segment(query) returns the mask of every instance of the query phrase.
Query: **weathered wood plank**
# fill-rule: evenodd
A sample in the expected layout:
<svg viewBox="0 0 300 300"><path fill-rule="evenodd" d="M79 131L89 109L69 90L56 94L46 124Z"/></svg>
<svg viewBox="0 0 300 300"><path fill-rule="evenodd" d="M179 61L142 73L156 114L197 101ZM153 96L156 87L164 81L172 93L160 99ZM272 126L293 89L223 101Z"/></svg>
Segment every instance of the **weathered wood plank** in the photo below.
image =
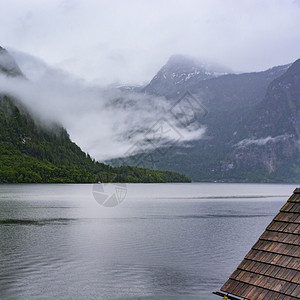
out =
<svg viewBox="0 0 300 300"><path fill-rule="evenodd" d="M239 297L250 299L274 300L276 296L279 300L291 300L300 299L300 189L299 187L283 206L280 211L274 218L265 231L247 254L236 270L231 276L229 280L224 284L221 290Z"/></svg>

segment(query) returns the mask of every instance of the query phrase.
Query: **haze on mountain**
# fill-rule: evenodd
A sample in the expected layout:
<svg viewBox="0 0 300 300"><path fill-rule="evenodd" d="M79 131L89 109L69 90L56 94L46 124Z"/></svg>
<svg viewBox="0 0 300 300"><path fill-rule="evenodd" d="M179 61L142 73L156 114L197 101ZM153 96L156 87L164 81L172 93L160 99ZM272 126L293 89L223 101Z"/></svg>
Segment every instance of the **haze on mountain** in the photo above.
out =
<svg viewBox="0 0 300 300"><path fill-rule="evenodd" d="M298 182L300 178L300 137L299 133L300 101L300 58L292 64L277 66L262 72L235 74L219 74L215 72L206 70L193 59L175 56L171 58L158 72L147 86L141 89L142 93L165 96L171 107L172 115L176 115L179 122L192 113L194 117L190 123L181 123L181 126L206 126L205 134L201 139L180 143L180 135L173 143L169 142L164 149L153 147L151 151L137 155L130 155L125 159L110 161L115 165L122 164L137 165L157 169L164 169L183 172L196 181L247 182Z"/></svg>
<svg viewBox="0 0 300 300"><path fill-rule="evenodd" d="M64 71L49 67L45 62L30 55L16 51L11 51L17 63L15 63L16 75L22 68L25 77L0 76L0 90L19 99L29 110L35 118L37 122L45 126L54 122L61 124L69 133L72 139L94 158L101 161L122 156L138 142L139 148L146 151L150 144L144 142L144 132L149 131L159 118L163 116L170 105L164 97L157 97L115 87L106 87L89 84ZM205 127L199 126L197 128L181 130L184 137L182 142L201 138L205 131ZM10 62L13 58L4 49L6 55L3 59L8 57ZM167 143L170 137L166 135L162 143Z"/></svg>
<svg viewBox="0 0 300 300"><path fill-rule="evenodd" d="M26 81L17 77L1 77L0 86L2 90L18 97L31 111L39 122L45 124L55 121L61 124L71 132L71 137L77 137L79 144L95 158L105 160L115 165L122 164L181 172L190 175L194 180L217 181L286 181L299 178L294 172L299 156L298 133L283 128L284 121L278 116L268 122L270 127L279 128L272 132L263 132L257 136L249 129L253 125L247 125L246 121L251 123L251 115L260 116L259 107L265 106L264 98L273 81L280 78L292 68L291 64L274 67L265 71L253 73L233 74L226 68L201 62L195 58L178 55L172 56L145 87L102 87L89 85L60 70L52 68L42 61L24 53L13 52L18 61L29 71ZM194 123L194 115L177 117L181 106L176 106L184 98L186 91L200 106L200 118ZM276 106L279 114L284 111L286 102L282 101ZM288 144L287 156L282 155L282 142ZM10 60L11 69L19 73L20 69L17 64L12 65ZM257 128L266 128L262 121L255 121ZM297 113L297 92L291 100L296 103L294 109ZM282 166L291 173L287 178ZM115 157L121 157L121 160L107 160ZM241 130L248 127L248 134ZM283 115L289 119L289 113ZM280 124L276 125L277 120L281 120ZM269 105L274 109L274 103ZM264 121L269 118L261 117ZM166 125L165 131L161 129Z"/></svg>
<svg viewBox="0 0 300 300"><path fill-rule="evenodd" d="M29 106L22 101L23 97L18 98L18 84L27 87L31 83L23 74L12 56L4 49L0 46L0 76L4 84L0 91L0 183L83 183L106 182L186 182L191 180L183 175L172 172L164 171L156 171L126 166L118 168L114 168L106 164L98 162L91 158L89 154L84 153L76 144L71 141L67 132L61 125L53 120L42 120L40 115L36 113L33 116ZM7 86L12 83L16 85L12 92L7 92Z"/></svg>
<svg viewBox="0 0 300 300"><path fill-rule="evenodd" d="M180 169L183 165L195 180L222 180L226 177L236 178L239 172L229 176L226 170L232 170L232 154L240 155L239 149L251 145L277 144L280 134L254 136L251 130L238 130L246 127L246 121L267 95L268 88L274 80L280 78L299 57L300 35L299 0L275 1L235 1L225 2L220 0L204 1L112 1L77 1L59 0L39 2L33 1L3 0L0 5L0 27L1 45L9 50L25 80L18 77L0 76L0 90L20 100L34 117L36 122L46 127L54 121L66 128L72 139L95 158L102 160L146 154L158 150L164 154L171 144L177 159L164 160L153 167ZM194 114L185 115L178 101L186 95L185 103L194 103L201 118L198 122L193 122ZM267 178L278 167L264 160ZM166 132L156 134L163 123L168 126ZM8 72L12 66L7 59L5 68Z"/></svg>

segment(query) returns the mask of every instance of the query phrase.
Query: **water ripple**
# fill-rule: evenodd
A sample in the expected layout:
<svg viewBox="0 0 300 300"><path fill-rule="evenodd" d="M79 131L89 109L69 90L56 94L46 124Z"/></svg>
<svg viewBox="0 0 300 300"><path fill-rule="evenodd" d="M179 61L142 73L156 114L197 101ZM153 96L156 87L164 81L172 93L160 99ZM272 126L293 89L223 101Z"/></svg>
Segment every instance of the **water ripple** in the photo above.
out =
<svg viewBox="0 0 300 300"><path fill-rule="evenodd" d="M28 219L6 219L0 220L0 225L35 225L39 226L50 225L67 225L68 223L72 221L76 221L78 219L72 218L50 218L46 219L36 219L32 220Z"/></svg>

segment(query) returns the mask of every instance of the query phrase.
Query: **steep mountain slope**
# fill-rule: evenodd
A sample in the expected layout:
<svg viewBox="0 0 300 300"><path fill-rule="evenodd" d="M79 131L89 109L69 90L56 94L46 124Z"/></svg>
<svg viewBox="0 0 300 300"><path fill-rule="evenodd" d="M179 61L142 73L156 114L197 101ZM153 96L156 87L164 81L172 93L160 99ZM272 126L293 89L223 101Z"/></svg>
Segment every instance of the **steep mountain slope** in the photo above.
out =
<svg viewBox="0 0 300 300"><path fill-rule="evenodd" d="M242 128L238 132L237 139L240 134L256 138L269 135L273 136L278 135L291 134L299 138L300 104L300 59L291 65L291 67L281 76L273 81L268 88L264 99L260 102L249 116Z"/></svg>
<svg viewBox="0 0 300 300"><path fill-rule="evenodd" d="M265 71L240 74L232 74L220 75L220 69L218 69L219 73L206 69L195 60L181 56L172 56L167 63L155 76L148 85L144 88L143 92L166 97L171 103L175 103L181 99L187 91L190 93L201 103L207 108L208 112L205 116L197 121L201 124L207 125L207 136L216 141L212 143L219 143L224 144L224 140L228 140L232 134L232 130L236 127L240 119L245 118L251 108L258 104L264 97L268 86L273 80L279 77L286 72L290 65L278 66ZM197 68L198 72L193 72L194 76L186 75ZM177 74L173 79L173 74ZM181 81L177 83L178 78ZM222 145L216 145L222 148Z"/></svg>
<svg viewBox="0 0 300 300"><path fill-rule="evenodd" d="M169 148L162 157L157 150L147 154L153 158L151 163L146 166L184 172L197 181L234 181L253 182L262 181L283 182L299 180L298 167L299 163L299 105L298 61L292 65L279 66L262 72L239 74L229 74L212 78L200 79L193 82L185 81L184 90L179 90L171 95L167 87L164 93L161 88L159 93L166 96L170 102L180 101L180 97L188 90L195 98L207 108L208 112L204 117L198 118L196 122L207 126L205 138L181 145L178 143ZM131 157L126 161L133 165L137 157Z"/></svg>
<svg viewBox="0 0 300 300"><path fill-rule="evenodd" d="M186 176L170 172L146 170L133 167L127 167L113 168L110 166L102 163L96 162L87 154L82 151L76 144L71 141L65 129L57 124L43 125L37 123L31 116L25 107L16 99L8 95L0 94L0 182L10 183L35 182L99 182L186 182L190 180ZM0 55L0 76L23 76L19 68L7 51L1 48Z"/></svg>
<svg viewBox="0 0 300 300"><path fill-rule="evenodd" d="M173 55L167 62L158 72L149 83L141 91L148 94L163 96L173 101L177 101L184 93L188 91L201 100L209 109L216 110L224 109L231 110L236 108L249 107L259 102L263 97L269 84L275 79L282 75L288 69L290 65L278 66L265 71L239 74L233 74L227 69L217 66L210 66L199 62L195 59L181 55Z"/></svg>
<svg viewBox="0 0 300 300"><path fill-rule="evenodd" d="M8 53L8 51L0 46L0 72L9 76L13 76L14 77L19 76L23 76L23 75L19 67L16 63L12 56Z"/></svg>
<svg viewBox="0 0 300 300"><path fill-rule="evenodd" d="M286 72L290 65L285 65L276 67L260 72L237 74L228 74L214 79L203 81L199 81L188 86L188 90L193 94L198 96L211 110L223 110L246 109L260 102L264 95L269 84L274 80Z"/></svg>
<svg viewBox="0 0 300 300"><path fill-rule="evenodd" d="M271 83L265 96L262 102L258 105L250 112L245 121L241 123L234 140L235 145L234 149L229 158L232 162L233 166L231 172L234 173L242 170L246 170L245 175L255 172L260 169L260 176L274 180L283 180L285 177L291 181L300 179L300 75L300 60L297 60L288 70L286 73Z"/></svg>

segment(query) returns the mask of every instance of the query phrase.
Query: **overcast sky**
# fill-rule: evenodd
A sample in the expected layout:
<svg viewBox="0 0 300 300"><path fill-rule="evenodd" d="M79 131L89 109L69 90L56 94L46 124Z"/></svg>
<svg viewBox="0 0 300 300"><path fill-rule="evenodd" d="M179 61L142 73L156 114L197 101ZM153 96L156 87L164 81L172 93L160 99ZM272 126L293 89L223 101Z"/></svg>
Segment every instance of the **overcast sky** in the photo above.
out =
<svg viewBox="0 0 300 300"><path fill-rule="evenodd" d="M236 71L249 71L262 70L275 65L286 64L300 58L300 0L142 0L4 0L0 0L0 46L11 48L37 56L49 64L66 70L87 80L105 83L119 82L126 84L140 84L149 81L172 54L184 54L220 63Z"/></svg>

